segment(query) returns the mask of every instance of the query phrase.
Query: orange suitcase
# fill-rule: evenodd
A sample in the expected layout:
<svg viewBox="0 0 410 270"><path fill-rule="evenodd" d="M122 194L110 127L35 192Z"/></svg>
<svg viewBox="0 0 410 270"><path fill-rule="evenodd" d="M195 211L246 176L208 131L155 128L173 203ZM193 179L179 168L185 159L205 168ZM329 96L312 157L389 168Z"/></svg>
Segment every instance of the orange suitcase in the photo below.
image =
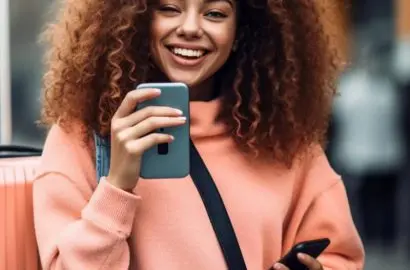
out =
<svg viewBox="0 0 410 270"><path fill-rule="evenodd" d="M32 195L32 182L39 159L37 156L41 154L40 150L22 147L0 146L0 270L40 270L40 266L34 229Z"/></svg>

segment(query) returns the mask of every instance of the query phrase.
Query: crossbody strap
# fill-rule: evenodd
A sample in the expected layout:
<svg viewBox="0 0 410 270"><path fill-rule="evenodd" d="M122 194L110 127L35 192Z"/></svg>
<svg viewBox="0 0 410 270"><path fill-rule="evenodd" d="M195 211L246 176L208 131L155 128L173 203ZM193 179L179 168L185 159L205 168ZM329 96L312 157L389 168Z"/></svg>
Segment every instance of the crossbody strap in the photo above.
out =
<svg viewBox="0 0 410 270"><path fill-rule="evenodd" d="M230 219L218 190L210 174L192 141L190 143L190 174L203 202L222 251L228 268L230 270L245 270L247 269ZM110 144L108 139L103 138L96 134L94 134L95 144L97 182L103 176L108 175L110 164Z"/></svg>
<svg viewBox="0 0 410 270"><path fill-rule="evenodd" d="M237 239L230 219L220 194L207 168L192 141L190 143L190 175L201 197L214 230L223 253L227 265L229 270L247 270L246 265L243 258L239 244Z"/></svg>

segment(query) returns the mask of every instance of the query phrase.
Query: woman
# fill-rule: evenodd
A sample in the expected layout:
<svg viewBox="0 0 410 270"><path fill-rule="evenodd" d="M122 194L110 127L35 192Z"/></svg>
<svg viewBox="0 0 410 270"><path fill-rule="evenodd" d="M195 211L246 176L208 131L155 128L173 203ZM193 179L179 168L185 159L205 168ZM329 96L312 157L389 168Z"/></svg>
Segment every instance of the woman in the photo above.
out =
<svg viewBox="0 0 410 270"><path fill-rule="evenodd" d="M65 3L56 23L45 34L50 46L45 86L43 121L51 127L45 146L41 169L34 185L34 200L36 231L42 265L46 269L225 269L225 263L204 207L190 177L182 179L148 180L139 178L140 158L144 151L160 143L172 143L172 137L151 132L161 127L178 126L186 121L174 108L158 107L135 111L138 102L161 95L156 89L133 91L140 82L182 81L190 87L191 137L218 187L233 224L248 269L288 269L276 262L297 242L326 237L333 242L317 260L304 255L299 258L309 269L362 269L363 248L351 218L344 188L339 176L331 169L320 145L323 141L333 91L332 80L334 69L323 32L312 0L297 1L161 0L157 2L133 0L110 1L90 0L72 0ZM111 137L111 165L109 173L97 184L94 162L93 133Z"/></svg>

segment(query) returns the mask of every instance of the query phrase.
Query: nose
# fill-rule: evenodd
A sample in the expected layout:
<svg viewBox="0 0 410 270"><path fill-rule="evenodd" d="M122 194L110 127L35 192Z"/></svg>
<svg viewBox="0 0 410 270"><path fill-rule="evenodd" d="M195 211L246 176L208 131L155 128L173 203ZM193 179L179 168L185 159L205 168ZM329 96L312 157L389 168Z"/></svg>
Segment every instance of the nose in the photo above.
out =
<svg viewBox="0 0 410 270"><path fill-rule="evenodd" d="M184 37L188 39L196 39L201 37L203 32L201 25L200 19L200 15L195 12L188 12L181 18L181 22L177 30L177 31L178 36Z"/></svg>

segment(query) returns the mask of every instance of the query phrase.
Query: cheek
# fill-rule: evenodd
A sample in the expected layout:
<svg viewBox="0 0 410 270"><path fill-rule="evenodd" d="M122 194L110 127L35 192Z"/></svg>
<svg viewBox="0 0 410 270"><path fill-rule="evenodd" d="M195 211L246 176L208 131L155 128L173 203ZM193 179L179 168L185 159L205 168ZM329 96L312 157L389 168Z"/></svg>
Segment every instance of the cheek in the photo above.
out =
<svg viewBox="0 0 410 270"><path fill-rule="evenodd" d="M222 31L214 32L213 35L214 42L215 42L220 53L229 53L231 52L235 37L235 32L234 28L227 27Z"/></svg>
<svg viewBox="0 0 410 270"><path fill-rule="evenodd" d="M153 57L154 61L157 65L160 64L158 52L163 31L163 27L160 22L159 22L156 20L154 20L151 25L150 42L150 52Z"/></svg>
<svg viewBox="0 0 410 270"><path fill-rule="evenodd" d="M152 43L157 46L158 46L163 38L169 33L170 29L169 23L167 23L167 20L165 20L157 18L154 17L151 24L150 29L151 43Z"/></svg>
<svg viewBox="0 0 410 270"><path fill-rule="evenodd" d="M158 43L158 38L159 40L161 33L160 35L161 30L160 23L154 20L151 25L150 32L151 45L156 45L154 44Z"/></svg>

